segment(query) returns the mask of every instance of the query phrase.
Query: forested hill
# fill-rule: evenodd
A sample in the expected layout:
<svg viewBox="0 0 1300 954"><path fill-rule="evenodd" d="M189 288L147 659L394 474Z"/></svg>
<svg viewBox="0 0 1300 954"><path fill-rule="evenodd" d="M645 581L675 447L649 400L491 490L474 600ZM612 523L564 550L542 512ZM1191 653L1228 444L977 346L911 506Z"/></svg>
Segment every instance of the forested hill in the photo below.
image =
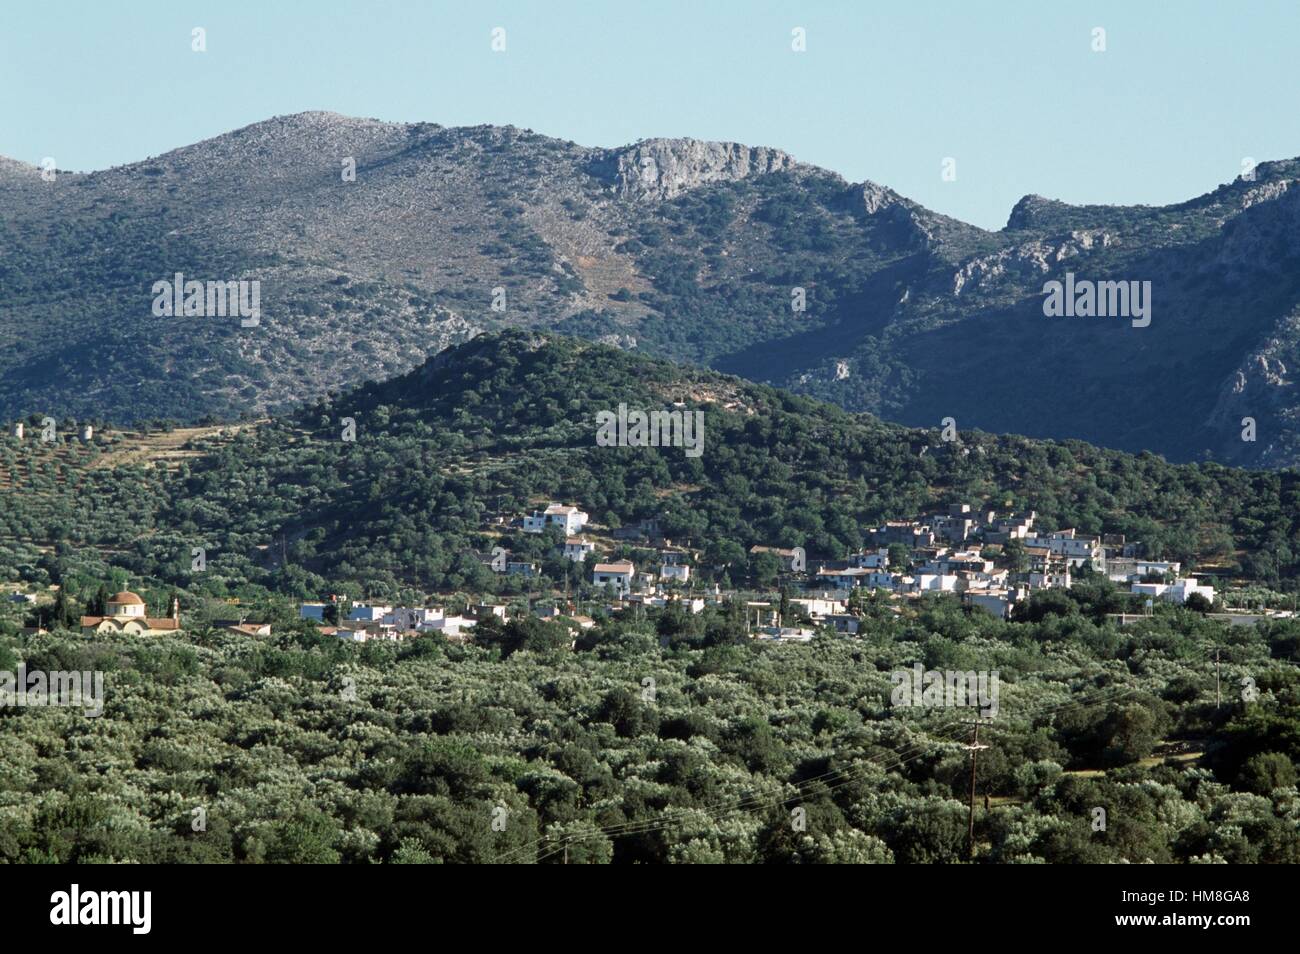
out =
<svg viewBox="0 0 1300 954"><path fill-rule="evenodd" d="M1300 527L1295 473L1251 472L1213 464L1171 465L1158 457L969 431L958 418L956 441L945 441L940 429L910 429L712 372L682 367L576 339L518 331L484 335L444 352L404 376L322 400L291 416L196 445L168 472L114 461L112 447L5 442L1 563L34 561L33 547L61 542L109 553L116 566L184 585L234 587L250 580L308 598L335 582L354 581L374 594L410 585L432 590L487 589L493 579L480 560L501 531L495 521L552 500L578 504L605 530L657 516L668 538L703 548L707 567L737 567L752 544L805 547L810 558L839 558L864 543L863 528L875 521L908 517L947 503L985 504L997 510L1037 510L1041 527L1124 533L1149 554L1285 587L1296 579ZM700 411L704 422L702 454L693 457L682 447L597 447L597 414L628 409ZM523 558L545 559L542 539L516 533ZM210 555L204 577L190 573L190 550L199 545Z"/></svg>

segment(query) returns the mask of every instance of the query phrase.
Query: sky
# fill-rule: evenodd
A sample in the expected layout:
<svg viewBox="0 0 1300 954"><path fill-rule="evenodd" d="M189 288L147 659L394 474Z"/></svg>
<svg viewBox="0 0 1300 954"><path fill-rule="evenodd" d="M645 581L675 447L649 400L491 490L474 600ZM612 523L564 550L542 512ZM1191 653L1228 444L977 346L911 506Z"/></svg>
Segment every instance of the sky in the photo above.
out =
<svg viewBox="0 0 1300 954"><path fill-rule="evenodd" d="M590 146L618 146L644 138L683 136L773 146L855 181L870 179L955 218L1001 229L1014 202L1029 192L1074 203L1165 204L1197 196L1239 175L1244 161L1300 157L1300 76L1293 67L1300 22L1299 0L1069 2L953 0L782 2L719 0L464 2L377 0L166 0L0 0L0 155L35 163L52 156L60 169L88 171L136 161L276 115L314 109L385 120L453 125L510 124ZM192 50L194 28L205 30L206 51ZM493 29L504 29L505 51L492 50ZM806 49L793 50L795 29L803 29ZM1104 30L1104 51L1095 51L1097 27Z"/></svg>

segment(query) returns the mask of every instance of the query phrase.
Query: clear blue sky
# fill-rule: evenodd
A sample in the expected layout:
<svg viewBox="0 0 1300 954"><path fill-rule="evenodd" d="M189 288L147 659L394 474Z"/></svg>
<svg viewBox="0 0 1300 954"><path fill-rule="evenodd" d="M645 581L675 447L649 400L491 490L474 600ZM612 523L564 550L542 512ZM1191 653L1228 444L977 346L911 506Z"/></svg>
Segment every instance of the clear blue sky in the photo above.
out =
<svg viewBox="0 0 1300 954"><path fill-rule="evenodd" d="M1260 160L1300 156L1300 77L1295 69L1300 7L1298 0L1064 2L898 0L894 2L732 2L728 0L473 2L187 0L0 0L0 154L34 163L50 155L65 169L92 170L137 160L278 114L316 108L389 120L438 122L445 125L512 124L588 145L618 145L651 136L688 136L777 146L856 181L871 178L946 214L998 229L1019 196L1032 192L1073 202L1162 204L1192 197L1238 175L1245 155ZM191 52L191 28L207 30L207 53ZM505 27L507 52L490 51L490 30ZM807 52L790 51L793 27L807 29ZM1107 52L1093 53L1091 30L1106 28ZM955 183L940 179L943 158L957 159Z"/></svg>

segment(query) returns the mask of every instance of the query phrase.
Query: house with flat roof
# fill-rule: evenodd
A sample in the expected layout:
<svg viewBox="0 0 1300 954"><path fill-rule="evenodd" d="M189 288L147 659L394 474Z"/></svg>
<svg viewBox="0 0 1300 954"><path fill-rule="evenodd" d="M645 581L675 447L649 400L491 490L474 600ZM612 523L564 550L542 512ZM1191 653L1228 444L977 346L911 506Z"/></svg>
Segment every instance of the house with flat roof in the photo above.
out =
<svg viewBox="0 0 1300 954"><path fill-rule="evenodd" d="M571 536L581 530L588 522L589 515L576 507L552 502L544 511L536 511L530 515L526 515L523 520L523 532L541 533L549 526L559 526L566 536Z"/></svg>

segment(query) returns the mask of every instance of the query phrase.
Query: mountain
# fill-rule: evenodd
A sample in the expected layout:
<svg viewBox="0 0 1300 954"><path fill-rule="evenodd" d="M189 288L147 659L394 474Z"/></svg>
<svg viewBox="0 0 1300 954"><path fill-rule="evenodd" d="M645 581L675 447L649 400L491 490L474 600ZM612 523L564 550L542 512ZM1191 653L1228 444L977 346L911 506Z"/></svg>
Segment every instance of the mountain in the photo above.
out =
<svg viewBox="0 0 1300 954"><path fill-rule="evenodd" d="M165 417L188 422L277 409L362 381L392 377L478 332L520 326L554 330L749 377L914 426L934 426L951 415L960 427L1088 442L1175 458L1279 468L1300 461L1300 404L1289 371L1300 361L1300 161L1273 162L1200 198L1169 207L1073 206L1029 195L1012 209L1006 229L990 232L947 218L871 182L856 184L774 149L677 139L649 140L617 149L588 148L511 127L442 128L305 113L270 120L142 162L92 174L59 173L48 183L35 167L0 160L0 417L46 413L123 421ZM155 317L153 285L178 273L198 281L260 281L261 318L255 329L227 317ZM1150 281L1151 324L1138 328L1125 318L1045 318L1044 285L1068 274L1081 281ZM1254 418L1257 440L1242 440L1245 417Z"/></svg>
<svg viewBox="0 0 1300 954"><path fill-rule="evenodd" d="M574 502L590 513L594 534L655 517L667 537L702 550L704 575L739 582L752 572L747 551L755 544L805 547L809 559L837 559L864 545L864 527L958 503L1038 514L1037 528L1125 534L1151 557L1177 560L1197 571L1290 587L1300 572L1300 515L1296 474L1228 468L1215 463L1173 465L1155 456L966 431L950 442L938 431L903 427L741 379L553 334L515 330L481 335L396 378L363 385L275 420L183 435L129 436L102 430L94 441L0 440L0 578L105 578L113 567L220 598L253 584L307 599L338 588L398 599L403 592L493 591L503 584L484 565L484 554L502 545L518 559L535 562L559 588L572 565L556 559L553 541L509 530L502 520L551 501ZM626 409L702 415L699 454L684 446L601 446L600 414ZM201 570L192 565L196 546L207 554Z"/></svg>

